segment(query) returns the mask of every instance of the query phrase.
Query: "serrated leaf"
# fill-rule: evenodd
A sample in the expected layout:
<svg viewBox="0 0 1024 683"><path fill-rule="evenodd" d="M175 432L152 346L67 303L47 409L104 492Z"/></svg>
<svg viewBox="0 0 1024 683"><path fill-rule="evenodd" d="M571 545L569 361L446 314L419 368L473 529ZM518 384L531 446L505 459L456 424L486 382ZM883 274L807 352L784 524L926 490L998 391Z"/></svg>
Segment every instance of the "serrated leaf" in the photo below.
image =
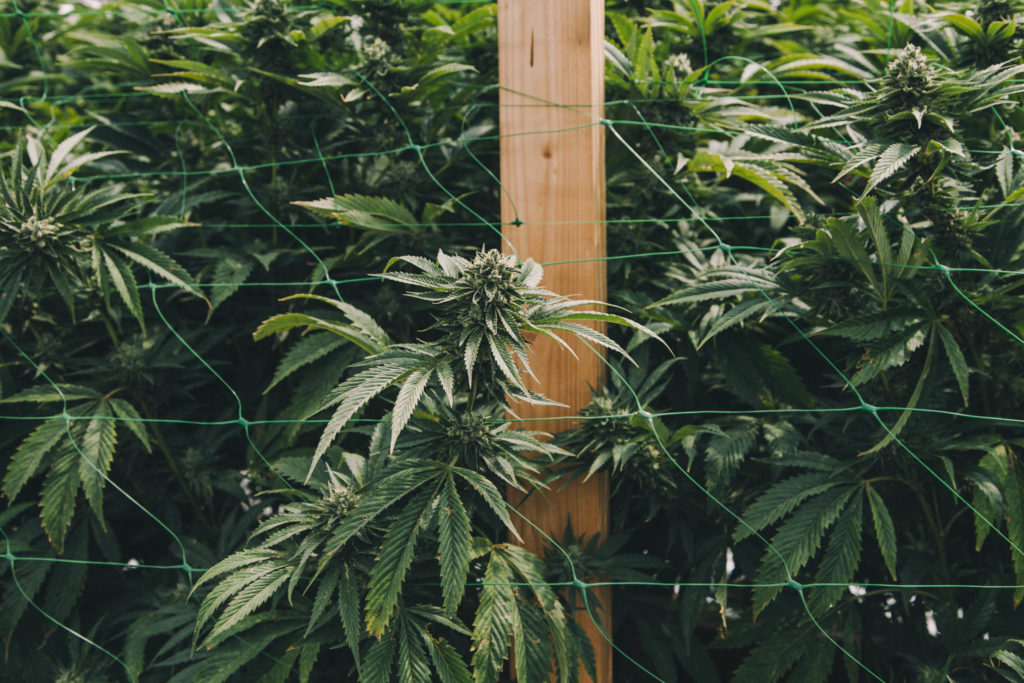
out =
<svg viewBox="0 0 1024 683"><path fill-rule="evenodd" d="M826 532L843 511L854 491L852 487L846 486L841 488L835 488L807 500L780 526L779 530L771 540L771 547L765 551L757 573L757 585L754 590L754 610L758 613L781 592L783 584L791 578L795 578L798 573L817 551Z"/></svg>
<svg viewBox="0 0 1024 683"><path fill-rule="evenodd" d="M129 266L120 259L113 256L97 244L94 248L100 250L107 275L129 310L136 318L143 327L144 320L137 282Z"/></svg>
<svg viewBox="0 0 1024 683"><path fill-rule="evenodd" d="M301 339L286 352L277 367L270 383L264 393L266 393L277 384L291 375L299 369L324 357L342 346L346 340L335 335L321 332L309 335Z"/></svg>
<svg viewBox="0 0 1024 683"><path fill-rule="evenodd" d="M394 405L391 427L390 452L393 454L399 435L408 422L420 401L433 373L433 368L422 370L415 370L403 381Z"/></svg>
<svg viewBox="0 0 1024 683"><path fill-rule="evenodd" d="M408 234L413 227L417 226L417 219L406 207L388 198L350 194L324 198L318 200L293 202L293 204L307 209L316 214L335 218L342 224L381 231L402 234Z"/></svg>
<svg viewBox="0 0 1024 683"><path fill-rule="evenodd" d="M90 420L86 428L84 437L81 442L81 457L78 464L82 487L86 497L92 509L104 526L102 499L106 476L112 464L116 442L116 423L111 417L110 409L106 402L99 402L94 410L94 419Z"/></svg>
<svg viewBox="0 0 1024 683"><path fill-rule="evenodd" d="M90 399L98 399L102 397L100 393L88 387L66 384L47 384L29 388L14 395L0 399L0 403L32 402L39 403L71 401Z"/></svg>
<svg viewBox="0 0 1024 683"><path fill-rule="evenodd" d="M434 637L428 634L424 638L435 671L440 683L473 683L473 677L458 651L444 639Z"/></svg>
<svg viewBox="0 0 1024 683"><path fill-rule="evenodd" d="M120 418L121 423L135 435L148 454L152 452L152 448L148 438L144 424L140 415L132 405L123 399L111 398L108 403L114 413Z"/></svg>
<svg viewBox="0 0 1024 683"><path fill-rule="evenodd" d="M215 285L212 289L210 296L211 311L216 309L233 294L238 291L240 287L249 277L255 266L254 261L234 255L228 255L218 261L214 266L211 284Z"/></svg>
<svg viewBox="0 0 1024 683"><path fill-rule="evenodd" d="M266 602L290 578L292 568L283 558L274 558L274 560L255 565L249 565L244 570L226 577L209 595L201 606L197 623L197 632L217 607L229 598L221 615L203 642L203 647L211 648L218 637L224 635Z"/></svg>
<svg viewBox="0 0 1024 683"><path fill-rule="evenodd" d="M329 558L384 511L397 502L420 487L430 485L444 468L442 464L430 461L420 461L412 458L408 458L403 461L401 469L375 481L369 486L356 505L334 531L323 549L325 560Z"/></svg>
<svg viewBox="0 0 1024 683"><path fill-rule="evenodd" d="M470 566L470 552L472 539L470 519L456 489L453 478L449 475L446 479L439 498L438 514L438 546L443 598L445 611L448 616L454 616L462 599Z"/></svg>
<svg viewBox="0 0 1024 683"><path fill-rule="evenodd" d="M935 328L942 343L958 386L965 406L968 406L969 394L969 369L962 350L950 331L944 326L938 323Z"/></svg>
<svg viewBox="0 0 1024 683"><path fill-rule="evenodd" d="M168 94L179 95L183 93L188 94L203 94L216 92L219 88L209 88L198 83L182 82L168 82L150 86L136 86L136 90L158 94Z"/></svg>
<svg viewBox="0 0 1024 683"><path fill-rule="evenodd" d="M412 561L419 534L428 523L432 514L432 505L434 501L434 490L425 489L415 496L389 526L376 561L370 573L365 608L366 629L370 634L379 638L387 631L391 617L397 607L402 585Z"/></svg>
<svg viewBox="0 0 1024 683"><path fill-rule="evenodd" d="M826 473L810 472L780 481L759 496L743 514L743 524L738 525L733 535L733 539L736 543L757 531L764 529L788 514L809 497L822 493L842 483L831 479Z"/></svg>
<svg viewBox="0 0 1024 683"><path fill-rule="evenodd" d="M1003 494L1007 536L1011 542L1016 548L1010 547L1010 553L1017 583L1019 587L1015 589L1013 598L1015 607L1024 597L1024 554L1018 548L1024 548L1024 477L1018 469L1018 462L1011 462L1003 482L1002 490Z"/></svg>
<svg viewBox="0 0 1024 683"><path fill-rule="evenodd" d="M920 147L904 143L893 143L878 156L862 195L865 196L874 189L877 185L890 177L921 151Z"/></svg>
<svg viewBox="0 0 1024 683"><path fill-rule="evenodd" d="M361 590L359 584L359 580L351 566L345 565L338 584L338 612L344 633L346 643L359 669L361 661L359 645L363 632L360 614L360 602Z"/></svg>
<svg viewBox="0 0 1024 683"><path fill-rule="evenodd" d="M63 140L53 151L48 161L42 181L43 185L49 185L55 178L58 172L62 171L62 166L74 148L95 129L95 126L91 126Z"/></svg>
<svg viewBox="0 0 1024 683"><path fill-rule="evenodd" d="M81 563L71 562L57 564L50 572L41 607L54 619L60 621L67 619L84 589L88 571L88 547L89 535L81 524L75 526L74 532L69 535L64 553L65 558L71 560L81 560Z"/></svg>
<svg viewBox="0 0 1024 683"><path fill-rule="evenodd" d="M872 488L868 486L867 491L876 538L883 558L893 580L896 581L897 547L895 531L892 519L882 497Z"/></svg>
<svg viewBox="0 0 1024 683"><path fill-rule="evenodd" d="M732 476L738 469L744 457L754 445L759 431L759 426L756 421L750 420L725 430L720 434L713 435L708 442L705 451L707 485L709 489L716 490L728 485Z"/></svg>
<svg viewBox="0 0 1024 683"><path fill-rule="evenodd" d="M397 640L398 644L397 671L397 680L412 683L431 683L430 668L423 640L430 637L423 624L406 613L401 613L400 617Z"/></svg>
<svg viewBox="0 0 1024 683"><path fill-rule="evenodd" d="M18 447L7 468L3 481L3 492L12 503L26 482L38 472L46 456L61 439L67 435L67 423L62 418L53 418L43 422L26 437Z"/></svg>
<svg viewBox="0 0 1024 683"><path fill-rule="evenodd" d="M65 536L74 514L79 484L78 463L80 456L68 443L61 450L56 460L50 469L43 485L40 503L42 524L51 543L59 553L63 551Z"/></svg>
<svg viewBox="0 0 1024 683"><path fill-rule="evenodd" d="M363 660L363 664L359 671L359 680L369 683L391 683L395 680L392 675L394 664L396 645L393 632L389 632L384 636L371 644Z"/></svg>
<svg viewBox="0 0 1024 683"><path fill-rule="evenodd" d="M273 316L262 323L252 335L255 340L263 339L269 336L297 328L303 328L307 330L317 330L329 332L357 346L370 353L376 353L380 351L375 341L369 338L357 327L320 318L302 313L286 313Z"/></svg>
<svg viewBox="0 0 1024 683"><path fill-rule="evenodd" d="M299 82L299 85L306 87L341 87L358 84L346 75L340 73L322 72L314 72L316 73L299 74L297 78L306 80Z"/></svg>
<svg viewBox="0 0 1024 683"><path fill-rule="evenodd" d="M843 512L832 531L814 579L815 583L826 583L835 585L818 587L811 592L807 603L814 614L821 614L828 610L847 589L848 584L853 580L856 570L860 563L863 523L862 498L859 494Z"/></svg>
<svg viewBox="0 0 1024 683"><path fill-rule="evenodd" d="M356 307L339 300L310 294L297 294L287 297L283 297L282 302L297 299L313 300L335 308L343 313L355 327L363 333L363 337L367 342L365 349L370 353L379 353L384 351L391 343L390 337L384 329L375 321L373 317Z"/></svg>
<svg viewBox="0 0 1024 683"><path fill-rule="evenodd" d="M370 367L369 368L347 379L332 393L341 397L337 407L322 434L310 465L310 475L337 435L360 409L386 388L405 379L413 371L409 368L397 366Z"/></svg>
<svg viewBox="0 0 1024 683"><path fill-rule="evenodd" d="M512 578L508 568L496 552L492 551L485 572L478 606L473 623L472 648L472 657L471 662L474 675L474 683L494 683L497 679L511 644L512 632L509 616L510 612L515 609L515 597L511 585Z"/></svg>
<svg viewBox="0 0 1024 683"><path fill-rule="evenodd" d="M508 505L499 490L489 479L474 471L459 467L452 467L450 471L465 481L480 495L491 510L505 526L518 540L522 540L518 531L512 523L507 510Z"/></svg>
<svg viewBox="0 0 1024 683"><path fill-rule="evenodd" d="M148 270L200 298L204 298L196 287L192 277L175 261L170 257L154 248L140 243L134 243L128 246L116 244L110 245Z"/></svg>
<svg viewBox="0 0 1024 683"><path fill-rule="evenodd" d="M1003 148L999 154L995 166L995 173L1003 197L1006 198L1011 192L1013 188L1014 167L1013 154L1009 148Z"/></svg>

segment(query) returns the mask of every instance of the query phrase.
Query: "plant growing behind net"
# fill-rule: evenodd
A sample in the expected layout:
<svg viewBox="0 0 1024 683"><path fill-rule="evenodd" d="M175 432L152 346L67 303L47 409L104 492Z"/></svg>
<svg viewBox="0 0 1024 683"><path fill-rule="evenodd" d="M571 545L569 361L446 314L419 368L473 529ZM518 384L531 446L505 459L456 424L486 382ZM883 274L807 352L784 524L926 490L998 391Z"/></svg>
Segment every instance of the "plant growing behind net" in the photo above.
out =
<svg viewBox="0 0 1024 683"><path fill-rule="evenodd" d="M200 607L195 641L207 648L289 606L304 617L289 634L299 648L342 643L350 649L361 680L467 680L496 681L515 637L515 667L520 680L575 679L580 664L594 668L590 645L545 576L545 564L527 550L498 541L507 532L516 535L499 485L541 487L551 465L569 454L534 432L514 429L501 418L509 399L549 405L554 402L527 388L529 333L547 336L570 348L557 333L567 333L628 356L616 342L582 322L609 322L645 331L644 327L622 316L580 308L604 304L561 297L540 288L542 268L490 249L470 259L439 252L436 261L410 255L392 259L416 270L384 273L382 278L414 288L410 295L431 302L433 321L421 342L393 342L371 316L346 303L313 296L304 297L338 309L345 322L291 312L272 317L255 332L256 339L298 328L333 332L367 352L357 372L338 384L321 409L334 408L304 479L310 488L256 530L251 547L218 562L195 586L215 585ZM367 456L342 451L334 445L338 438L367 432L351 426L353 417L380 396L390 410L371 432ZM451 643L467 641L472 647L453 647ZM458 653L473 652L468 664ZM397 386L397 395L383 395Z"/></svg>

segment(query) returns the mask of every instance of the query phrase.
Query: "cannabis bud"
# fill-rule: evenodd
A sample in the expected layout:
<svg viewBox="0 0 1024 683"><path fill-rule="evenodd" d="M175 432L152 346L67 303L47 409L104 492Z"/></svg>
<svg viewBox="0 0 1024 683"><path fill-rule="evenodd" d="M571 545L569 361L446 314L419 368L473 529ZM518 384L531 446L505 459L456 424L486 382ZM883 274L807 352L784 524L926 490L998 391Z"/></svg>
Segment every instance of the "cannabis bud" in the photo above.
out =
<svg viewBox="0 0 1024 683"><path fill-rule="evenodd" d="M32 214L22 225L18 237L23 246L32 249L43 250L59 239L59 231L61 226L46 219L40 219Z"/></svg>
<svg viewBox="0 0 1024 683"><path fill-rule="evenodd" d="M925 93L932 83L935 74L934 68L922 53L920 47L911 44L906 46L889 64L886 75L886 80L888 87L901 93L920 97Z"/></svg>

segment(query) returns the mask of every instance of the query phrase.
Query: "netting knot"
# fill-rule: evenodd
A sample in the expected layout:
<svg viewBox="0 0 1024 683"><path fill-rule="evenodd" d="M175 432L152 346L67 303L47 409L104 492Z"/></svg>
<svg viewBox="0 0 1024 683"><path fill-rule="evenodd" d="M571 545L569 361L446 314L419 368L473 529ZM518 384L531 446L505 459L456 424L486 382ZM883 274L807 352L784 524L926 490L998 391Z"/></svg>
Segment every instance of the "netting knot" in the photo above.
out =
<svg viewBox="0 0 1024 683"><path fill-rule="evenodd" d="M572 582L572 586L577 589L581 591L585 591L589 588L589 584L583 581L578 578L574 578Z"/></svg>
<svg viewBox="0 0 1024 683"><path fill-rule="evenodd" d="M251 424L248 420L243 417L239 417L236 421L237 423L247 430Z"/></svg>
<svg viewBox="0 0 1024 683"><path fill-rule="evenodd" d="M642 409L638 411L637 410L636 415L644 419L649 422L653 422L654 415L646 410Z"/></svg>
<svg viewBox="0 0 1024 683"><path fill-rule="evenodd" d="M803 588L804 588L803 584L799 583L795 579L791 579L787 581L786 586L795 590L802 592Z"/></svg>
<svg viewBox="0 0 1024 683"><path fill-rule="evenodd" d="M876 414L878 410L877 407L872 404L862 401L861 408L869 413Z"/></svg>

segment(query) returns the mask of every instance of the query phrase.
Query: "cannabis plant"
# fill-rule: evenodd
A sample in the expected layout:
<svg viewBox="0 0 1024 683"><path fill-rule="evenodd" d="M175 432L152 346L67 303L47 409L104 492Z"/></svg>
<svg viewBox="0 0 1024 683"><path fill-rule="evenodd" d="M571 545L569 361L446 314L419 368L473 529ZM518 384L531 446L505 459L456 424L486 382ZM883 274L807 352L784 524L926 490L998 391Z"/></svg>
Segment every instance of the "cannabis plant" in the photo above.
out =
<svg viewBox="0 0 1024 683"><path fill-rule="evenodd" d="M93 129L89 128L70 136L49 152L41 140L28 135L14 151L9 165L0 172L0 231L0 322L6 316L24 286L25 292L38 292L46 284L54 287L74 315L75 298L73 289L91 284L99 288L106 301L114 291L141 324L143 315L137 281L131 266L136 265L201 297L190 275L170 257L147 243L146 238L187 225L182 221L166 217L140 217L142 194L126 192L122 186L110 182L92 186L86 182L74 183L73 174L89 164L118 153L111 151L76 154L75 150Z"/></svg>
<svg viewBox="0 0 1024 683"><path fill-rule="evenodd" d="M550 466L570 455L535 432L511 428L502 417L517 401L552 403L526 386L522 377L530 372L526 335L543 335L565 343L558 335L566 333L626 355L617 342L583 323L614 323L646 331L642 326L618 315L580 308L603 304L558 296L540 288L542 267L490 249L469 259L439 251L435 261L411 255L391 260L414 267L415 272L387 270L381 277L410 287L410 296L429 302L432 321L417 342L392 342L372 317L344 302L314 297L345 315L346 322L293 313L272 317L256 331L257 339L296 328L336 334L369 353L319 406L334 411L313 454L303 482L312 488L295 492L295 500L256 529L249 548L220 561L198 581L197 591L212 585L199 611L196 635L207 648L250 623L270 601L272 613L283 613L282 599L309 619L289 635L294 650L303 653L333 640L347 647L360 680L461 680L496 681L513 639L517 642L515 667L520 680L546 680L553 670L560 680L574 680L581 660L592 668L586 639L548 583L543 560L500 539L502 534L518 535L498 486L542 487ZM353 418L381 396L387 418L371 429L369 447L356 445L368 430L351 427ZM472 645L470 659L450 644L468 640ZM433 598L426 587L440 579L441 595ZM350 451L332 446L340 437Z"/></svg>

